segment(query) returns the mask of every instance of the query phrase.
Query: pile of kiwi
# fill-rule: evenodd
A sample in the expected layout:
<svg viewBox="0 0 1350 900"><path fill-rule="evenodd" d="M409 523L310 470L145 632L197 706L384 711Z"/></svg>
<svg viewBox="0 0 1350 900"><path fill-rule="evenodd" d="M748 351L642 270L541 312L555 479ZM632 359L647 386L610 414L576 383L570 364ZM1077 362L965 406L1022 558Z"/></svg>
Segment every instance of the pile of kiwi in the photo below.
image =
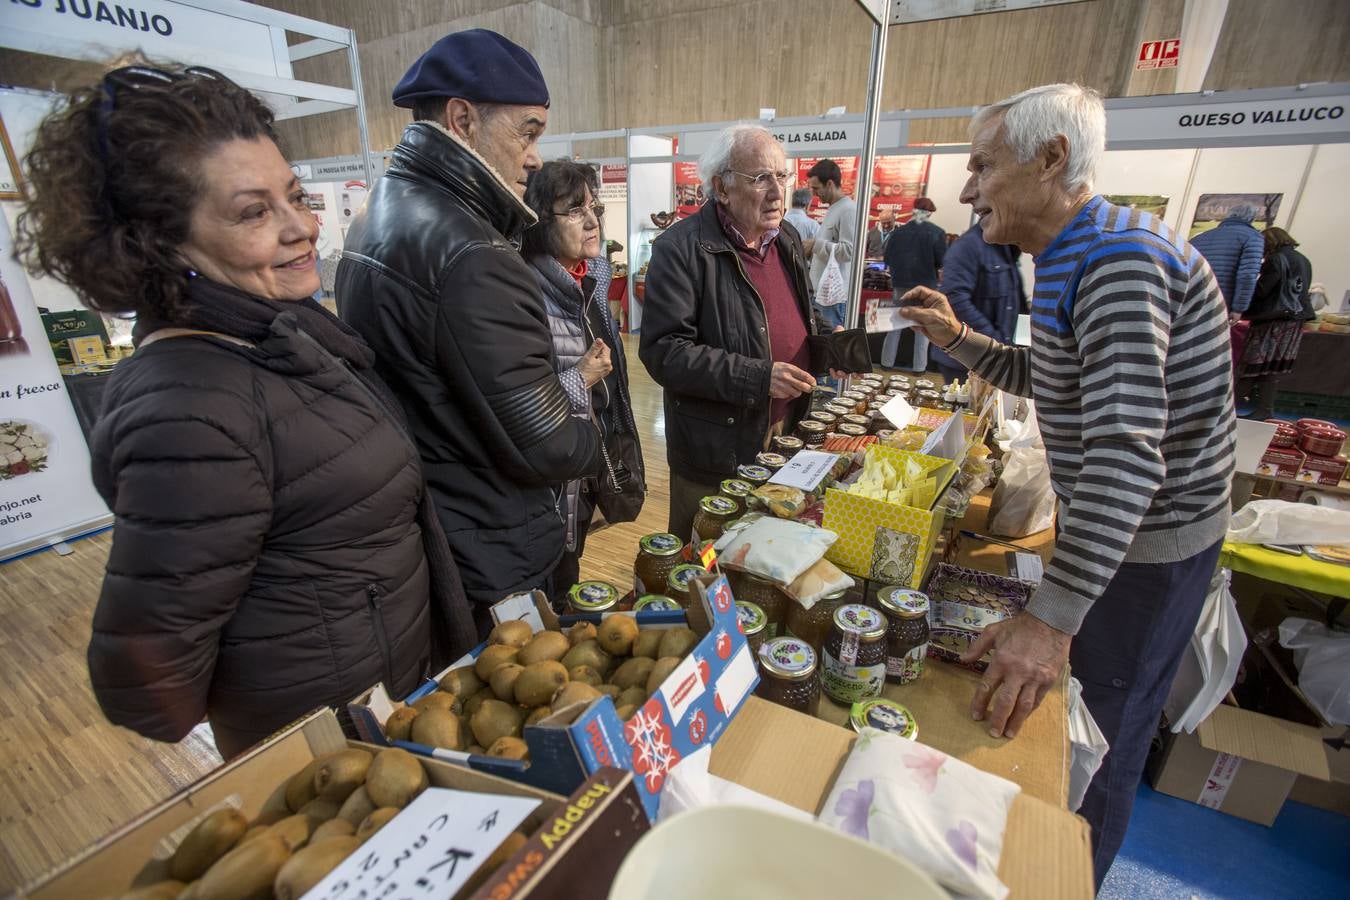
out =
<svg viewBox="0 0 1350 900"><path fill-rule="evenodd" d="M605 618L598 627L590 622L576 623L566 633L546 630L535 634L525 621L502 622L490 632L487 646L473 664L451 670L441 679L436 690L393 712L384 725L389 740L407 740L435 747L513 759L528 759L528 749L522 738L522 729L570 705L587 702L607 693L612 698L621 721L631 717L699 641L696 633L685 627L640 629L633 617L618 615Z"/></svg>
<svg viewBox="0 0 1350 900"><path fill-rule="evenodd" d="M252 821L232 807L216 810L200 821L184 838L167 863L167 878L120 895L121 900L294 900L306 893L428 786L427 773L418 758L403 749L389 748L374 754L354 747L317 757L285 783L284 807L268 808ZM514 832L482 866L464 892L475 889L525 842L525 835Z"/></svg>

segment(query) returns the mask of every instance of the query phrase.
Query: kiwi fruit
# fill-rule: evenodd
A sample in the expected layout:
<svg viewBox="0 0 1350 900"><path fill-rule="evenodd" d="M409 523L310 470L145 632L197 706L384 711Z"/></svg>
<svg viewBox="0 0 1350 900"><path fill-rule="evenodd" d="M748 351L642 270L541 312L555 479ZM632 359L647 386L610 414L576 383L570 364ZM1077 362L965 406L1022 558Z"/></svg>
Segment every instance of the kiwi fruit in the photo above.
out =
<svg viewBox="0 0 1350 900"><path fill-rule="evenodd" d="M596 686L603 684L603 677L594 669L587 665L577 665L568 670L569 680L578 681Z"/></svg>
<svg viewBox="0 0 1350 900"><path fill-rule="evenodd" d="M611 677L611 682L622 689L645 685L648 677L655 664L654 660L644 657L633 657L621 664Z"/></svg>
<svg viewBox="0 0 1350 900"><path fill-rule="evenodd" d="M568 672L559 662L550 659L536 662L524 668L514 682L514 701L525 707L535 707L547 704L549 700L559 687L569 680Z"/></svg>
<svg viewBox="0 0 1350 900"><path fill-rule="evenodd" d="M464 698L470 697L485 686L484 681L478 677L473 665L468 665L452 670L442 677L439 683L440 690Z"/></svg>
<svg viewBox="0 0 1350 900"><path fill-rule="evenodd" d="M309 891L359 847L362 841L353 835L344 835L313 844L294 854L280 868L272 886L273 894L277 900L297 900Z"/></svg>
<svg viewBox="0 0 1350 900"><path fill-rule="evenodd" d="M452 750L460 750L464 743L459 716L447 709L430 709L418 716L412 726L412 740L420 744Z"/></svg>
<svg viewBox="0 0 1350 900"><path fill-rule="evenodd" d="M598 629L597 639L603 649L613 656L624 656L630 653L633 643L639 634L639 627L634 619L626 615L613 615L604 619Z"/></svg>
<svg viewBox="0 0 1350 900"><path fill-rule="evenodd" d="M519 649L529 643L533 636L533 630L529 624L521 620L511 620L497 624L488 635L487 644L492 645L504 645Z"/></svg>
<svg viewBox="0 0 1350 900"><path fill-rule="evenodd" d="M347 749L328 756L320 766L315 776L315 788L319 799L333 802L336 806L332 814L336 816L337 808L364 781L366 773L372 759L372 754L362 749Z"/></svg>
<svg viewBox="0 0 1350 900"><path fill-rule="evenodd" d="M287 844L289 849L293 852L306 844L314 831L320 823L306 815L302 813L297 813L271 826L270 835L281 837Z"/></svg>
<svg viewBox="0 0 1350 900"><path fill-rule="evenodd" d="M586 665L603 675L609 671L611 664L611 656L605 652L596 639L588 639L573 646L561 660L561 664L569 671L577 665Z"/></svg>
<svg viewBox="0 0 1350 900"><path fill-rule="evenodd" d="M462 714L467 717L471 717L483 702L489 699L497 699L490 686L486 685L464 702Z"/></svg>
<svg viewBox="0 0 1350 900"><path fill-rule="evenodd" d="M661 629L648 628L642 629L633 644L631 655L637 657L657 658L659 646L665 630Z"/></svg>
<svg viewBox="0 0 1350 900"><path fill-rule="evenodd" d="M669 656L658 659L652 668L645 683L645 688L648 695L653 694L677 666L682 661L680 657Z"/></svg>
<svg viewBox="0 0 1350 900"><path fill-rule="evenodd" d="M556 661L561 659L571 647L570 643L565 635L556 631L542 631L535 635L520 651L517 660L520 664L527 666L537 662L548 660Z"/></svg>
<svg viewBox="0 0 1350 900"><path fill-rule="evenodd" d="M616 714L621 722L625 722L633 716L641 706L639 704L628 703L630 704L616 705Z"/></svg>
<svg viewBox="0 0 1350 900"><path fill-rule="evenodd" d="M391 807L383 807L375 810L360 824L356 831L356 837L363 842L379 830L401 811L400 809Z"/></svg>
<svg viewBox="0 0 1350 900"><path fill-rule="evenodd" d="M578 644L585 641L595 639L597 635L597 626L593 623L584 621L575 623L567 632L567 637L570 645L574 647Z"/></svg>
<svg viewBox="0 0 1350 900"><path fill-rule="evenodd" d="M287 782L285 793L286 806L293 814L307 803L316 798L317 792L314 786L315 775L325 760L327 755L314 758Z"/></svg>
<svg viewBox="0 0 1350 900"><path fill-rule="evenodd" d="M667 657L683 657L693 649L699 639L696 633L684 626L665 630L659 645L658 658Z"/></svg>
<svg viewBox="0 0 1350 900"><path fill-rule="evenodd" d="M329 838L355 835L355 826L343 818L335 818L319 825L312 834L309 842L311 846Z"/></svg>
<svg viewBox="0 0 1350 900"><path fill-rule="evenodd" d="M199 877L219 859L238 843L248 828L247 818L234 808L223 808L209 814L188 833L175 851L170 861L169 872L173 879L185 884Z"/></svg>
<svg viewBox="0 0 1350 900"><path fill-rule="evenodd" d="M413 722L419 714L419 710L410 706L405 706L394 710L386 720L384 727L386 737L391 741L399 740L404 741L410 740L411 730Z"/></svg>
<svg viewBox="0 0 1350 900"><path fill-rule="evenodd" d="M461 891L465 895L469 895L477 891L497 869L516 854L525 844L527 840L526 836L518 832L512 832L502 843L482 864L467 881Z"/></svg>
<svg viewBox="0 0 1350 900"><path fill-rule="evenodd" d="M250 827L243 835L236 846L240 845L267 833L270 829L270 825L258 824Z"/></svg>
<svg viewBox="0 0 1350 900"><path fill-rule="evenodd" d="M486 755L486 749L475 743L476 744L471 744L466 752L475 755Z"/></svg>
<svg viewBox="0 0 1350 900"><path fill-rule="evenodd" d="M271 805L259 812L250 823L250 827L261 825L270 825L292 814L290 810L283 805Z"/></svg>
<svg viewBox="0 0 1350 900"><path fill-rule="evenodd" d="M550 705L553 709L558 710L577 703L587 703L603 695L598 689L589 685L578 682L570 682L560 687L551 700Z"/></svg>
<svg viewBox="0 0 1350 900"><path fill-rule="evenodd" d="M493 694L500 700L509 703L514 702L514 686L517 679L524 670L524 666L513 662L498 667L491 675L489 680Z"/></svg>
<svg viewBox="0 0 1350 900"><path fill-rule="evenodd" d="M175 880L164 880L150 885L139 887L121 895L117 900L177 900L186 886L183 882Z"/></svg>
<svg viewBox="0 0 1350 900"><path fill-rule="evenodd" d="M475 671L478 677L486 683L490 676L500 665L514 662L519 651L517 647L501 644L487 646L475 662Z"/></svg>
<svg viewBox="0 0 1350 900"><path fill-rule="evenodd" d="M548 706L539 706L533 709L523 722L523 727L533 725L552 714L552 709Z"/></svg>
<svg viewBox="0 0 1350 900"><path fill-rule="evenodd" d="M615 700L621 693L621 689L617 685L606 683L595 686L597 690Z"/></svg>
<svg viewBox="0 0 1350 900"><path fill-rule="evenodd" d="M484 747L491 747L495 740L504 735L517 736L521 735L523 716L520 711L514 706L498 700L486 700L469 721L475 740Z"/></svg>
<svg viewBox="0 0 1350 900"><path fill-rule="evenodd" d="M366 786L363 784L354 791L344 802L339 810L338 817L355 827L376 808L368 793Z"/></svg>
<svg viewBox="0 0 1350 900"><path fill-rule="evenodd" d="M616 707L628 705L633 705L640 706L647 701L648 693L639 686L632 686L623 690L614 700Z"/></svg>
<svg viewBox="0 0 1350 900"><path fill-rule="evenodd" d="M377 753L368 770L365 787L370 799L377 808L388 807L400 809L425 789L428 784L427 773L416 757L401 748L389 748Z"/></svg>
<svg viewBox="0 0 1350 900"><path fill-rule="evenodd" d="M317 823L329 820L336 817L340 808L339 802L322 798L318 798L302 807L299 813L306 816Z"/></svg>
<svg viewBox="0 0 1350 900"><path fill-rule="evenodd" d="M457 714L462 711L462 705L458 695L440 690L436 690L415 701L410 705L419 712L424 712L431 708L447 709Z"/></svg>
<svg viewBox="0 0 1350 900"><path fill-rule="evenodd" d="M271 897L272 887L278 873L291 854L291 847L281 835L273 833L249 842L232 850L210 867L195 886L195 895L203 900L264 900Z"/></svg>
<svg viewBox="0 0 1350 900"><path fill-rule="evenodd" d="M523 760L528 759L529 753L527 743L521 738L505 735L496 740L487 750L487 755L497 757L515 760Z"/></svg>

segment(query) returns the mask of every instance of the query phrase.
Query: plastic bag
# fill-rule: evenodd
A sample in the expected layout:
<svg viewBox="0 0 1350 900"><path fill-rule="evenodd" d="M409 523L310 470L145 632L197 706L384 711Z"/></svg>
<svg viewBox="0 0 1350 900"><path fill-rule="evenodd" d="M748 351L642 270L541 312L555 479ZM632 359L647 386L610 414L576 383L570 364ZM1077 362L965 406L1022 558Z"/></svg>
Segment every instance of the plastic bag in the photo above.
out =
<svg viewBox="0 0 1350 900"><path fill-rule="evenodd" d="M1340 546L1350 546L1350 512L1326 506L1275 500L1257 500L1246 504L1232 516L1227 537L1228 541L1252 544L1266 543L1288 545L1302 545L1306 544Z"/></svg>
<svg viewBox="0 0 1350 900"><path fill-rule="evenodd" d="M1309 701L1329 724L1341 726L1350 725L1350 633L1334 631L1319 623L1303 618L1287 618L1279 625L1279 642L1283 647L1294 650L1294 661L1299 672L1298 685Z"/></svg>
<svg viewBox="0 0 1350 900"><path fill-rule="evenodd" d="M1051 483L1048 461L1035 419L1030 416L1026 425L1009 444L1003 463L1004 471L996 487L990 506L989 530L996 535L1023 537L1045 530L1053 523L1056 500Z"/></svg>
<svg viewBox="0 0 1350 900"><path fill-rule="evenodd" d="M1164 708L1173 733L1193 732L1216 708L1234 685L1248 641L1230 589L1231 570L1219 567L1211 580L1205 603L1190 642L1189 651L1184 654Z"/></svg>
<svg viewBox="0 0 1350 900"><path fill-rule="evenodd" d="M1075 812L1080 808L1088 788L1109 748L1108 743L1081 697L1081 682L1070 676L1068 693L1069 697L1068 712L1069 736L1071 744L1070 781L1068 809Z"/></svg>
<svg viewBox="0 0 1350 900"><path fill-rule="evenodd" d="M833 306L846 302L848 289L845 282L842 270L837 259L831 253L816 290L815 302L821 306Z"/></svg>

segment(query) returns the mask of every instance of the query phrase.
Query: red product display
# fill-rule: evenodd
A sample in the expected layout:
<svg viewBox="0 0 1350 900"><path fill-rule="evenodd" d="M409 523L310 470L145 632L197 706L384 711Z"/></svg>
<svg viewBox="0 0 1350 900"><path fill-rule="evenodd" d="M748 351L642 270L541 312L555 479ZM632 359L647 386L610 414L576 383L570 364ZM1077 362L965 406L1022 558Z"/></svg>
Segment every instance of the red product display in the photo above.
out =
<svg viewBox="0 0 1350 900"><path fill-rule="evenodd" d="M1264 477L1275 477L1293 479L1297 477L1304 461L1305 454L1294 448L1268 447L1257 468L1256 475Z"/></svg>
<svg viewBox="0 0 1350 900"><path fill-rule="evenodd" d="M1320 456L1307 454L1296 476L1299 481L1313 484L1328 485L1337 485L1345 475L1348 460L1343 456Z"/></svg>
<svg viewBox="0 0 1350 900"><path fill-rule="evenodd" d="M1333 457L1338 454L1346 438L1346 433L1334 427L1310 426L1301 430L1298 442L1299 448L1311 455L1326 457Z"/></svg>
<svg viewBox="0 0 1350 900"><path fill-rule="evenodd" d="M1291 448L1298 446L1299 430L1292 424L1278 420L1266 420L1267 423L1276 424L1278 429L1268 445L1272 447Z"/></svg>

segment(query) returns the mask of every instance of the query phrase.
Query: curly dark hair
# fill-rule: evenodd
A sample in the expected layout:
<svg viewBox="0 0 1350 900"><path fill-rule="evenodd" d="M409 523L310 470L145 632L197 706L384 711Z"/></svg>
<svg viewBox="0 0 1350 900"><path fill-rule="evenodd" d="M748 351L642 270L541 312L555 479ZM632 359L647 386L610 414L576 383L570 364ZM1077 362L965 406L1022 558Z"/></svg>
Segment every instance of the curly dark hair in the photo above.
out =
<svg viewBox="0 0 1350 900"><path fill-rule="evenodd" d="M107 313L134 313L173 322L182 309L188 279L186 266L177 249L188 240L190 216L203 189L199 164L221 144L236 139L275 139L272 112L247 90L221 77L205 77L173 65L153 64L170 78L121 86L109 79L74 90L63 105L40 124L25 162L30 196L17 222L15 256L31 273L51 276L70 286L87 307Z"/></svg>
<svg viewBox="0 0 1350 900"><path fill-rule="evenodd" d="M524 201L539 216L539 221L526 230L522 238L522 254L527 258L538 255L558 256L559 244L556 233L556 218L552 211L559 202L569 209L584 203L586 188L590 190L593 200L599 192L598 178L595 168L588 164L565 159L544 162L540 170L532 173L528 178Z"/></svg>

